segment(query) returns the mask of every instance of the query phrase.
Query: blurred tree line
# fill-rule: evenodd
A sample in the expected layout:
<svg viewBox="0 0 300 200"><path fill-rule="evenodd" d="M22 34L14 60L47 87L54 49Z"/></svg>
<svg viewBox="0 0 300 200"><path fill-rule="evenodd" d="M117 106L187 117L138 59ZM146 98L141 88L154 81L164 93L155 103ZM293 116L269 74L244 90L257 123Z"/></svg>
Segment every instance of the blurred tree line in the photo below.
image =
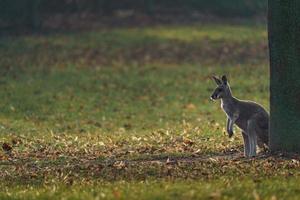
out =
<svg viewBox="0 0 300 200"><path fill-rule="evenodd" d="M224 17L247 17L259 14L266 14L267 0L189 0L0 0L0 19L3 24L14 26L25 26L33 28L38 28L41 24L43 20L43 16L49 16L57 14L68 14L86 12L93 14L110 16L117 10L127 10L129 9L143 14L152 15L161 12L165 13L169 10L177 9L184 13L185 12L196 11Z"/></svg>

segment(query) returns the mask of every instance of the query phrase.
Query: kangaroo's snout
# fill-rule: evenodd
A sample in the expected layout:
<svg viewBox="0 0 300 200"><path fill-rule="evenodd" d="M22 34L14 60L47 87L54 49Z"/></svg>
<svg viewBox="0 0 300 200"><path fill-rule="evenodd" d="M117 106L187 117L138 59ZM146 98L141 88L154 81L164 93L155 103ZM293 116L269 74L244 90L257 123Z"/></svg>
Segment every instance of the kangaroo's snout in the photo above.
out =
<svg viewBox="0 0 300 200"><path fill-rule="evenodd" d="M215 95L211 95L210 97L210 101L211 100L213 101L217 99L217 96Z"/></svg>
<svg viewBox="0 0 300 200"><path fill-rule="evenodd" d="M211 95L210 98L211 100L215 100L220 99L223 95L223 89L222 89L219 87L221 86L217 87Z"/></svg>

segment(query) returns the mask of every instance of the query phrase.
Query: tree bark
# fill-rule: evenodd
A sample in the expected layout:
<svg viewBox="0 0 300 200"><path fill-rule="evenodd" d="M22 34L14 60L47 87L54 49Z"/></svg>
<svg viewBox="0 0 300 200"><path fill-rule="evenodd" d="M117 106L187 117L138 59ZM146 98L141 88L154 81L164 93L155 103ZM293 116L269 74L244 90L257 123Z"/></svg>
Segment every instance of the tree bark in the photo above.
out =
<svg viewBox="0 0 300 200"><path fill-rule="evenodd" d="M270 105L271 114L270 121L270 147L271 151L300 152L300 0L269 0L268 5L268 27L269 39L270 61L270 71L271 77L270 88L271 92Z"/></svg>

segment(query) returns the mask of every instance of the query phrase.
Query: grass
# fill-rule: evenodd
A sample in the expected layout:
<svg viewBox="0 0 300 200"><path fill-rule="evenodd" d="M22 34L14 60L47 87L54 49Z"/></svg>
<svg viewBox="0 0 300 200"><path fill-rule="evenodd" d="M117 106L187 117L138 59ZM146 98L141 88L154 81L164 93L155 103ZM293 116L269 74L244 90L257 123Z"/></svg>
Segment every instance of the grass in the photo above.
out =
<svg viewBox="0 0 300 200"><path fill-rule="evenodd" d="M152 181L131 182L103 183L95 183L89 188L81 185L77 185L70 187L63 186L63 187L54 186L28 190L20 188L20 192L14 195L16 196L23 197L28 195L30 199L34 196L38 198L49 199L55 198L58 196L67 199L138 199L142 197L145 199L219 199L270 199L276 199L276 191L281 190L281 192L277 198L283 199L288 198L292 195L296 195L300 190L296 187L297 183L296 179L290 180L286 180L284 186L290 188L287 190L283 190L282 180L278 179L272 179L262 183L257 183L250 179L246 178L242 180L242 184L238 184L233 180L215 180L208 183L197 181L178 181L174 182L170 181ZM266 190L270 193L275 195L266 194Z"/></svg>
<svg viewBox="0 0 300 200"><path fill-rule="evenodd" d="M243 24L198 24L187 26L159 26L139 28L108 29L69 33L0 38L1 68L0 83L0 121L1 141L13 148L8 152L2 150L0 154L1 199L298 199L299 168L300 163L298 158L288 159L278 156L263 156L256 159L245 159L238 156L242 154L242 142L238 128L233 139L228 139L224 130L225 124L225 114L221 111L219 102L209 102L209 97L215 86L209 76L213 75L228 74L234 95L242 99L252 99L269 108L269 73L266 46L266 30L264 26L247 23Z"/></svg>

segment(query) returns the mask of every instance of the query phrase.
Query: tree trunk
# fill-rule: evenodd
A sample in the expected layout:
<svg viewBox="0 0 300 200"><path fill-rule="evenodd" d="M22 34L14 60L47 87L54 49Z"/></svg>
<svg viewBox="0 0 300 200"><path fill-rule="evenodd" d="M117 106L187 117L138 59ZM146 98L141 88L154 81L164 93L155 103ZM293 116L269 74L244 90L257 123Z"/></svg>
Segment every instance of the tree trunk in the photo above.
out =
<svg viewBox="0 0 300 200"><path fill-rule="evenodd" d="M145 6L145 10L148 15L153 15L154 13L154 0L144 0Z"/></svg>
<svg viewBox="0 0 300 200"><path fill-rule="evenodd" d="M300 0L269 0L268 11L268 26L269 38L270 60L271 81L270 85L271 93L270 103L271 107L270 130L270 149L273 151L300 152Z"/></svg>
<svg viewBox="0 0 300 200"><path fill-rule="evenodd" d="M26 12L27 12L26 20L27 26L28 26L34 30L38 30L39 29L41 25L41 21L39 13L39 9L40 3L41 0L27 0L27 8Z"/></svg>

